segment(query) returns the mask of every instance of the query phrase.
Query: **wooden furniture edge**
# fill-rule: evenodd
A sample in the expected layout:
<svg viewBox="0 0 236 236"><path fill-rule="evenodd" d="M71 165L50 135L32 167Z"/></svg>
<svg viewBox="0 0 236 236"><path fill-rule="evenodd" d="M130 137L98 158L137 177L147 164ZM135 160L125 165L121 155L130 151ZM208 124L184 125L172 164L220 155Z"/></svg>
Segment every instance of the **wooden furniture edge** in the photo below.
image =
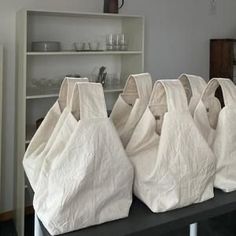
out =
<svg viewBox="0 0 236 236"><path fill-rule="evenodd" d="M14 211L12 210L13 211L9 211L1 213L0 214L0 222L8 221L13 219L14 215ZM29 206L25 208L25 215L35 214L34 213L34 211L33 206Z"/></svg>

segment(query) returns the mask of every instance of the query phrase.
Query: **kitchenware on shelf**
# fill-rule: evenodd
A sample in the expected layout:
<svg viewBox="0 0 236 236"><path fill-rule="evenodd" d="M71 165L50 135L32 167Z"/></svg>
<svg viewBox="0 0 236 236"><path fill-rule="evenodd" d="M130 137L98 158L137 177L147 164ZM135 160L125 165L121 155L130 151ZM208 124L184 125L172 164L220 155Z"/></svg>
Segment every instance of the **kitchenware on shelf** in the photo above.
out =
<svg viewBox="0 0 236 236"><path fill-rule="evenodd" d="M56 41L34 41L36 42L32 42L31 47L32 51L43 52L56 52L61 50L61 46L60 42Z"/></svg>
<svg viewBox="0 0 236 236"><path fill-rule="evenodd" d="M95 82L102 83L103 87L105 85L105 81L107 73L105 72L106 68L106 67L103 66L99 68L99 72L97 77L97 81Z"/></svg>
<svg viewBox="0 0 236 236"><path fill-rule="evenodd" d="M117 0L104 0L104 13L118 13L119 9L121 9L122 8L124 4L124 0L121 1L121 5L119 7L119 1Z"/></svg>
<svg viewBox="0 0 236 236"><path fill-rule="evenodd" d="M83 51L84 49L84 43L82 42L76 42L73 44L76 51Z"/></svg>
<svg viewBox="0 0 236 236"><path fill-rule="evenodd" d="M125 39L125 34L119 34L119 39L118 37L119 42L118 40L119 48L119 50L124 51L128 49L128 43L126 37Z"/></svg>
<svg viewBox="0 0 236 236"><path fill-rule="evenodd" d="M66 77L71 78L81 78L80 74L67 74Z"/></svg>
<svg viewBox="0 0 236 236"><path fill-rule="evenodd" d="M92 51L96 51L100 50L100 42L96 41L92 42L90 42L88 43L90 51L91 50Z"/></svg>
<svg viewBox="0 0 236 236"><path fill-rule="evenodd" d="M118 51L119 51L120 48L119 43L119 39L120 35L118 34L114 34L113 48L113 50Z"/></svg>
<svg viewBox="0 0 236 236"><path fill-rule="evenodd" d="M113 50L114 40L114 34L108 34L106 37L106 49L109 51Z"/></svg>
<svg viewBox="0 0 236 236"><path fill-rule="evenodd" d="M107 74L105 83L105 87L108 88L113 88L118 86L121 85L120 77L118 73L111 73Z"/></svg>
<svg viewBox="0 0 236 236"><path fill-rule="evenodd" d="M127 40L125 36L126 35L122 33L120 34L108 34L106 37L106 49L109 50L116 51L120 51L118 50L124 51L128 49L128 45Z"/></svg>

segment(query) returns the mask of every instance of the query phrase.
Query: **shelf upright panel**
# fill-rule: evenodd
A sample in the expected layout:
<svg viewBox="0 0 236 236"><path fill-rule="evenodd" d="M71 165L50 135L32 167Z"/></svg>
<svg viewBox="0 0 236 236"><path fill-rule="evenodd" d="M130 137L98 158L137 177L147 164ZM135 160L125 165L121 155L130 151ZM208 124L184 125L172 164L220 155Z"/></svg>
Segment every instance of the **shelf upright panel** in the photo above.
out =
<svg viewBox="0 0 236 236"><path fill-rule="evenodd" d="M15 147L15 169L15 197L14 201L15 205L15 211L14 218L18 236L24 236L24 224L25 202L25 183L24 172L22 164L23 157L25 152L25 139L26 127L24 126L26 118L26 69L27 45L27 10L22 10L17 12L16 19L16 120L15 118L16 124Z"/></svg>

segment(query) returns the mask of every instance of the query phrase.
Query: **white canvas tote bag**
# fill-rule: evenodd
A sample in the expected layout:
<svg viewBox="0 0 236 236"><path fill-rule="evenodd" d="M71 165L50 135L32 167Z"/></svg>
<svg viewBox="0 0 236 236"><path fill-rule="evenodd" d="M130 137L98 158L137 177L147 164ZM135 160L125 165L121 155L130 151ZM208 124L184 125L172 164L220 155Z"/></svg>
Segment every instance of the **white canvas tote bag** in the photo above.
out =
<svg viewBox="0 0 236 236"><path fill-rule="evenodd" d="M133 167L127 157L114 125L107 116L103 90L101 84L91 83L77 83L74 89L72 103L69 109L71 110L64 121L51 150L47 155L41 172L39 181L33 202L36 213L50 234L55 235L64 233L128 216L129 209L132 201Z"/></svg>
<svg viewBox="0 0 236 236"><path fill-rule="evenodd" d="M33 190L35 191L36 186L44 159L47 152L50 148L55 137L51 137L55 127L60 117L66 106L70 101L73 89L76 82L83 81L89 81L85 78L65 78L62 83L59 94L59 98L48 112L43 121L33 137L27 149L23 159L23 164L25 171Z"/></svg>
<svg viewBox="0 0 236 236"><path fill-rule="evenodd" d="M236 88L234 84L231 80L227 79L219 78L214 78L209 82L195 111L194 116L195 122L199 128L202 134L208 142L216 156L217 161L215 181L214 185L218 188L222 189L223 191L228 192L236 190L236 120ZM214 95L219 85L222 91L224 103L224 107L222 108L219 99Z"/></svg>
<svg viewBox="0 0 236 236"><path fill-rule="evenodd" d="M215 170L215 159L213 153L195 125L187 105L187 100L184 89L179 80L160 80L155 83L149 104L135 130L126 148L127 154L133 164L135 172L134 185L134 193L140 199L154 212L162 212L173 209L204 201L213 197L213 181Z"/></svg>
<svg viewBox="0 0 236 236"><path fill-rule="evenodd" d="M180 75L179 79L183 85L187 96L189 107L190 112L193 117L193 115L194 111L198 103L205 88L207 84L203 78L199 76L186 74L181 74L183 75Z"/></svg>
<svg viewBox="0 0 236 236"><path fill-rule="evenodd" d="M152 81L151 76L147 73L142 73L144 74L130 75L128 78L122 94L120 94L113 108L112 112L110 116L119 134L125 148L132 134L135 127L140 119L142 115L145 110L149 100L152 89Z"/></svg>

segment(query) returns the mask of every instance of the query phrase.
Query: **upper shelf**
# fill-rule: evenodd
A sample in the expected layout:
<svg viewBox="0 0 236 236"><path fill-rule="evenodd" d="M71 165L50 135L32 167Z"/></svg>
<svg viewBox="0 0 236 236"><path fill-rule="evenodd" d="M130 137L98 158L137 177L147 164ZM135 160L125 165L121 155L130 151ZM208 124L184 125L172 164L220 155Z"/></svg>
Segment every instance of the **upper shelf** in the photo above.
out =
<svg viewBox="0 0 236 236"><path fill-rule="evenodd" d="M136 15L132 15L114 14L106 13L88 12L82 12L64 11L59 11L61 12L56 11L52 11L35 9L22 9L22 11L26 11L28 15L37 15L56 16L61 16L80 17L99 18L116 18L120 19L127 18L144 18L144 16Z"/></svg>
<svg viewBox="0 0 236 236"><path fill-rule="evenodd" d="M62 51L58 52L27 52L27 55L30 56L53 56L62 55L60 56L67 55L123 55L138 54L142 54L142 51Z"/></svg>

